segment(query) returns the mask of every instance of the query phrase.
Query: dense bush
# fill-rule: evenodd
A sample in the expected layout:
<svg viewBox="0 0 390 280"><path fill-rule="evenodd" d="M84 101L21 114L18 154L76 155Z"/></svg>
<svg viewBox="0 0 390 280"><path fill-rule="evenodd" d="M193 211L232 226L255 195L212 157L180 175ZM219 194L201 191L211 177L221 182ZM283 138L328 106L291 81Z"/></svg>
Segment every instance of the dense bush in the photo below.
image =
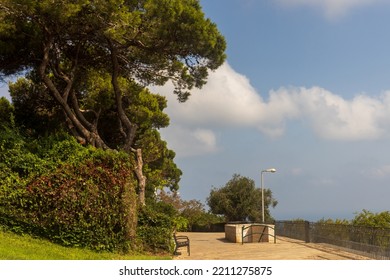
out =
<svg viewBox="0 0 390 280"><path fill-rule="evenodd" d="M72 138L64 136L47 138L40 141L28 141L14 132L7 133L3 131L0 136L0 156L2 160L0 166L1 177L0 198L0 223L13 231L41 236L63 245L88 247L98 250L126 250L135 239L136 215L136 197L135 190L136 182L133 177L132 163L127 154L83 147Z"/></svg>
<svg viewBox="0 0 390 280"><path fill-rule="evenodd" d="M143 249L149 251L160 252L173 251L173 246L172 239L173 235L173 231L176 226L178 214L172 205L162 202L155 202L149 204L141 209L138 216L137 236L139 241L142 245Z"/></svg>

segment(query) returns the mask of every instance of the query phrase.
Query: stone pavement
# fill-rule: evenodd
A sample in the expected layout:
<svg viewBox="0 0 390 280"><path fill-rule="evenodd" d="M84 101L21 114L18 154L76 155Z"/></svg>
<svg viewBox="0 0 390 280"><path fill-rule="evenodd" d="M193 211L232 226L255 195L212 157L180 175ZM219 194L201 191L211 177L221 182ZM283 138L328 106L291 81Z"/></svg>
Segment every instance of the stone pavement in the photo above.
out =
<svg viewBox="0 0 390 280"><path fill-rule="evenodd" d="M185 235L189 237L190 241L191 255L187 256L186 248L178 248L179 255L174 257L174 259L181 260L368 260L369 258L359 255L350 253L342 250L341 248L323 244L306 243L302 241L281 237L277 237L276 243L243 243L233 243L226 240L224 233L208 233L186 232L184 233L177 233L177 235Z"/></svg>

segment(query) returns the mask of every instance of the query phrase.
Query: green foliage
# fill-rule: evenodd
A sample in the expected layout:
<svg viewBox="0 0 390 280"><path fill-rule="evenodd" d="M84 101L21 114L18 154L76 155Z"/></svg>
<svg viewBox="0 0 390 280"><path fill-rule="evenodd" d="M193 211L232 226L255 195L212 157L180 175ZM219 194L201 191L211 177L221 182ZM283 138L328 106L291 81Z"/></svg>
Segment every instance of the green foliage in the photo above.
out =
<svg viewBox="0 0 390 280"><path fill-rule="evenodd" d="M229 182L225 186L218 189L213 188L210 193L209 197L206 199L212 213L219 215L224 215L227 221L261 221L261 190L255 188L255 182L251 179L235 174ZM273 198L270 190L264 191L265 211L265 220L269 221L273 220L269 212L269 206L276 207L277 201Z"/></svg>
<svg viewBox="0 0 390 280"><path fill-rule="evenodd" d="M370 249L370 253L379 252L379 256L381 250L386 250L390 245L389 233L390 231L390 212L386 211L378 213L374 213L364 209L361 213L356 213L354 218L350 221L346 220L340 220L324 219L312 224L311 231L317 240L317 242L331 242L335 244L343 244L350 241L355 243L353 244L366 244Z"/></svg>
<svg viewBox="0 0 390 280"><path fill-rule="evenodd" d="M59 133L51 135L47 137L33 138L29 136L22 135L17 128L6 128L0 131L0 165L7 167L10 171L18 174L21 178L26 179L38 176L44 173L48 173L58 167L58 165L69 161L75 162L88 157L92 149L81 146L76 140L65 133Z"/></svg>
<svg viewBox="0 0 390 280"><path fill-rule="evenodd" d="M15 82L9 84L10 93L12 98L12 103L14 107L15 123L31 136L40 136L47 135L65 127L62 122L63 117L63 113L60 108L56 103L47 90L42 84L35 82L36 78L36 73L32 73L26 78L20 78Z"/></svg>
<svg viewBox="0 0 390 280"><path fill-rule="evenodd" d="M43 146L33 142L29 143L23 141L23 137L14 133L14 143L5 137L2 132L2 148L8 144L8 149L3 149L0 154L5 159L11 155L13 160L4 161L0 164L2 180L0 192L0 223L6 226L13 231L21 233L28 233L46 238L57 243L68 246L88 247L97 250L127 250L134 241L135 231L136 200L135 189L136 182L133 176L132 163L127 154L82 147L72 137L59 141L60 136L42 140ZM48 151L42 158L37 155L43 155L44 150ZM32 153L29 149L36 150L36 154Z"/></svg>
<svg viewBox="0 0 390 280"><path fill-rule="evenodd" d="M189 220L183 216L180 215L174 219L175 230L179 232L182 231L187 231L189 227Z"/></svg>
<svg viewBox="0 0 390 280"><path fill-rule="evenodd" d="M110 238L118 232L104 232L103 224L110 229L115 219L131 220L135 210L131 207L129 217L115 216L122 206L133 199L133 180L126 164L133 165L127 157L113 153L101 160L97 154L102 153L91 148L81 148L75 141L44 138L58 128L65 127L80 141L100 148L130 151L137 149L143 152L144 174L148 177L147 196L151 197L156 189L168 188L177 190L181 172L173 162L174 154L160 137L158 129L168 125L169 117L161 111L166 108L166 98L152 94L145 89L145 85L162 85L169 80L173 82L179 101L185 101L193 87L200 87L206 82L208 71L216 69L224 62L226 43L215 24L205 17L198 0L163 0L128 1L118 0L102 1L0 0L0 76L18 75L28 77L11 85L16 111L16 121L26 135L21 136L17 131L1 135L0 168L10 174L2 186L1 208L12 227L20 226L22 231L29 227L36 233L53 237L59 242L84 245L99 249L92 236L86 237L94 226L99 237L107 236L100 243L105 248L115 248ZM169 229L167 216L175 220L176 216L168 213L156 211L148 214L162 215L162 228ZM128 188L127 198L113 197L124 190L120 188ZM156 222L144 217L140 225L148 225ZM133 236L130 229L125 240ZM184 220L178 219L177 224L183 224ZM98 215L105 217L98 221Z"/></svg>
<svg viewBox="0 0 390 280"><path fill-rule="evenodd" d="M1 0L0 5L0 76L21 75L29 75L34 84L24 81L15 86L19 92L18 97L24 97L26 92L36 91L40 93L31 97L35 100L49 92L51 99L42 99L53 103L38 112L39 102L25 102L25 112L31 112L36 115L31 120L37 125L40 117L45 116L51 118L61 107L63 123L67 122L70 130L86 142L97 147L130 150L138 146L136 134L145 133L145 127L156 129L168 125L168 117L160 112L166 105L165 98L150 95L145 88L148 85L163 85L170 79L175 85L175 92L181 101L187 100L190 88L202 86L206 81L209 69L214 70L224 63L226 43L215 24L206 18L197 0L164 1L158 0L134 1L113 0L109 1L67 1L31 0L27 1L11 0ZM101 117L109 122L105 129L97 126L101 121ZM30 121L21 111L19 117L26 122ZM100 133L104 131L116 131L108 136Z"/></svg>
<svg viewBox="0 0 390 280"><path fill-rule="evenodd" d="M180 215L188 221L187 230L192 231L196 229L202 229L206 230L211 228L215 224L219 224L225 222L222 216L211 213L206 211L203 204L197 200L191 200L187 201L183 200L181 202Z"/></svg>
<svg viewBox="0 0 390 280"><path fill-rule="evenodd" d="M129 151L141 148L144 159L145 174L148 180L149 196L156 189L167 187L173 190L177 189L181 173L173 161L174 154L161 139L157 129L168 125L169 119L162 111L166 106L165 98L150 93L144 86L151 85L162 85L171 80L180 101L188 99L190 89L204 85L207 79L208 71L217 69L225 60L226 42L214 23L204 16L199 0L95 1L1 0L0 5L0 76L9 76L15 74L28 77L12 84L19 123L34 134L43 135L62 125L67 127L78 139L96 147Z"/></svg>
<svg viewBox="0 0 390 280"><path fill-rule="evenodd" d="M345 225L349 225L350 223L351 222L345 219L338 219L332 220L334 219L327 219L323 218L316 222L318 223L323 224L328 224ZM293 220L296 221L298 220ZM305 220L300 220L303 221Z"/></svg>
<svg viewBox="0 0 390 280"><path fill-rule="evenodd" d="M145 162L144 173L148 179L148 186L149 194L154 194L155 190L160 190L164 188L168 188L172 191L179 190L179 183L182 173L174 161L175 153L167 147L167 143L161 139L160 133L155 130L147 130L149 131L141 135L141 141L138 142L142 148Z"/></svg>
<svg viewBox="0 0 390 280"><path fill-rule="evenodd" d="M367 227L390 228L390 211L385 211L377 213L374 213L368 210L364 209L360 212L355 213L355 217L351 220L342 219L321 219L315 223L322 224L345 225L362 226Z"/></svg>
<svg viewBox="0 0 390 280"><path fill-rule="evenodd" d="M0 166L9 170L9 172L18 174L22 178L28 177L31 172L43 172L44 168L44 161L38 157L34 154L29 152L28 147L28 140L15 130L7 127L0 131Z"/></svg>
<svg viewBox="0 0 390 280"><path fill-rule="evenodd" d="M361 226L373 227L390 228L390 212L386 211L378 213L374 213L364 209L362 212L356 214L354 218L351 222L352 225Z"/></svg>
<svg viewBox="0 0 390 280"><path fill-rule="evenodd" d="M5 97L1 97L0 100L0 129L2 129L6 127L11 127L13 124L14 112L14 108L10 103Z"/></svg>
<svg viewBox="0 0 390 280"><path fill-rule="evenodd" d="M173 231L175 227L183 222L177 219L178 215L177 211L170 205L163 202L157 202L155 203L150 203L141 209L138 218L137 237L143 248L148 251L161 252L172 251L173 247L172 241Z"/></svg>
<svg viewBox="0 0 390 280"><path fill-rule="evenodd" d="M152 194L157 189L167 187L173 190L178 188L178 183L182 174L174 162L175 153L167 148L167 143L161 139L158 129L169 125L169 118L163 111L166 107L166 99L159 95L153 94L148 90L132 82L121 80L124 95L123 99L126 112L132 122L138 125L137 134L135 141L135 146L143 150L144 172L148 179L148 186ZM49 137L41 137L57 131L54 135L58 135L58 130L66 126L61 119L63 115L53 99L42 86L33 81L35 75L29 75L29 79L21 78L14 83L10 85L11 94L15 110L16 122L30 137L38 137L40 141ZM120 131L120 124L116 119L114 95L110 86L110 78L108 74L91 70L79 86L83 93L79 104L85 112L85 117L90 118L99 111L98 131L110 148L118 149L125 140ZM64 157L68 154L65 150ZM43 152L48 153L44 148Z"/></svg>
<svg viewBox="0 0 390 280"><path fill-rule="evenodd" d="M191 231L195 229L205 229L209 228L214 224L223 223L223 217L210 213L206 212L204 206L200 201L196 200L191 200L187 201L181 199L177 192L171 192L160 191L158 195L158 200L164 202L173 206L177 211L179 216L175 219L176 229L178 231Z"/></svg>

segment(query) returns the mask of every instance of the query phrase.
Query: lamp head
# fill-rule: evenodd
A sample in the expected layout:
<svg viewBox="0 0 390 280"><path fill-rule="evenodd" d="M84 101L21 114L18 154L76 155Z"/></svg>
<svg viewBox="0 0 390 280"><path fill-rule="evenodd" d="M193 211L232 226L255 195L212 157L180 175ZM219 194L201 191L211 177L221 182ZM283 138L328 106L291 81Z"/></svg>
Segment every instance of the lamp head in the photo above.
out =
<svg viewBox="0 0 390 280"><path fill-rule="evenodd" d="M268 172L275 173L276 171L276 169L274 168L270 168L262 171L263 172Z"/></svg>

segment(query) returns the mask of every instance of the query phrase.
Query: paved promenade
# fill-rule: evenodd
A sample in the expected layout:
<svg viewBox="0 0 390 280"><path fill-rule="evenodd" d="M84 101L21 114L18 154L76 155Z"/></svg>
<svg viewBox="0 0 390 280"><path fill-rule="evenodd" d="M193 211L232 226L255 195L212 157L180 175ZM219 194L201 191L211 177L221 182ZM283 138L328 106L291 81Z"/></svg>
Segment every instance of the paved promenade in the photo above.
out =
<svg viewBox="0 0 390 280"><path fill-rule="evenodd" d="M191 255L187 256L186 248L179 248L179 255L174 259L181 260L365 260L370 259L359 255L353 254L342 250L342 249L323 244L316 244L290 239L283 237L277 237L276 243L244 243L246 244L228 242L225 238L225 233L207 233L188 232L184 233L178 233L178 235L187 235L190 240Z"/></svg>

